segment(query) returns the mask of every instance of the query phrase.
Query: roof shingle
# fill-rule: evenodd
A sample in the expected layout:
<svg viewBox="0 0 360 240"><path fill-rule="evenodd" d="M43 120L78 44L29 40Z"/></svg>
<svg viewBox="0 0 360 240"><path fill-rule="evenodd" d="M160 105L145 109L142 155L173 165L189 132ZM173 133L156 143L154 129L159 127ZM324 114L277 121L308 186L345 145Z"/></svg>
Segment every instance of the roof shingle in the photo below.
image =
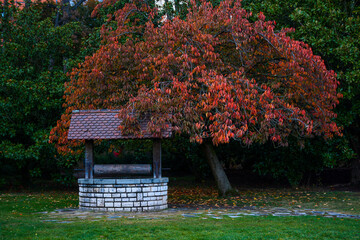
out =
<svg viewBox="0 0 360 240"><path fill-rule="evenodd" d="M134 139L139 138L133 135L122 135L119 127L121 123L121 119L116 116L119 112L119 110L105 110L76 110L72 112L72 115L68 135L68 139L90 140L91 139ZM154 138L154 135L146 131L148 121L141 121L140 126L141 130L145 132L142 138ZM162 132L162 137L167 138L171 137L171 128L167 129L168 130Z"/></svg>

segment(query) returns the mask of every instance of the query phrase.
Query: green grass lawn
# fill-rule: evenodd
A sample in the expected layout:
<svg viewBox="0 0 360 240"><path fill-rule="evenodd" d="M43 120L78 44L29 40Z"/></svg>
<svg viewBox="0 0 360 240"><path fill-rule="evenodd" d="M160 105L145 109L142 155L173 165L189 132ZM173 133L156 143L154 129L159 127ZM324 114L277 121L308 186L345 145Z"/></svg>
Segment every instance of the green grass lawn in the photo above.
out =
<svg viewBox="0 0 360 240"><path fill-rule="evenodd" d="M221 219L214 219L202 214L195 218L185 218L179 213L166 214L156 219L145 219L137 215L134 219L129 215L114 219L110 219L106 217L81 219L77 218L70 219L53 218L58 221L50 222L49 214L39 213L45 211L49 212L61 208L73 208L78 206L78 195L73 192L45 192L47 193L17 194L0 194L0 239L360 239L360 221L353 219L329 218L313 216L289 217L259 216L245 216L237 218L232 218L225 216ZM213 204L221 204L258 205L262 204L291 207L296 200L296 206L312 207L322 209L325 203L327 209L338 210L345 212L359 213L359 197L356 193L346 192L327 192L272 190L263 190L256 193L248 190L245 197L245 191L240 191L243 195L238 198L224 200L214 197ZM169 203L183 202L186 197L186 190L181 194L175 189L170 189ZM203 192L195 202L193 194L187 196L191 203L205 201L209 202L209 197ZM145 214L152 217L151 213ZM66 223L60 223L63 219Z"/></svg>

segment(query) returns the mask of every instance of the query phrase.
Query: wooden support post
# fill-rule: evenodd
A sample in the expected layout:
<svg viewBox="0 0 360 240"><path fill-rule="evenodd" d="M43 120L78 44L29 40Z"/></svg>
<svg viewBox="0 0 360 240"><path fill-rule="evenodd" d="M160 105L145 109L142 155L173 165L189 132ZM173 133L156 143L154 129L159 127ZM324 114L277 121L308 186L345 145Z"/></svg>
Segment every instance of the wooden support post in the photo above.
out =
<svg viewBox="0 0 360 240"><path fill-rule="evenodd" d="M93 155L93 140L85 140L85 177L87 179L92 179L93 177L93 168L94 164Z"/></svg>
<svg viewBox="0 0 360 240"><path fill-rule="evenodd" d="M156 178L161 178L161 139L153 139L153 177Z"/></svg>

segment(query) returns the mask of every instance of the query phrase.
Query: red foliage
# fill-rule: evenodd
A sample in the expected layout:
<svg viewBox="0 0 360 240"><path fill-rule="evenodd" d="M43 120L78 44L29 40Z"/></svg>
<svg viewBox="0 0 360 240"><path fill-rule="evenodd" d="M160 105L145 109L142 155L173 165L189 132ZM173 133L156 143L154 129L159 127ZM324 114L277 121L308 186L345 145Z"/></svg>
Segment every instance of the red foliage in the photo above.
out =
<svg viewBox="0 0 360 240"><path fill-rule="evenodd" d="M145 5L127 4L123 9L116 12L114 17L118 24L116 29L102 27L103 45L94 55L86 58L85 62L71 72L71 81L66 85L65 100L66 111L52 132L51 140L57 143L60 151L68 151L67 132L71 111L75 109L121 109L119 117L126 120L120 128L126 132L132 133L137 120L145 114L151 113L151 120L147 127L150 132L159 133L170 123L175 132L188 134L191 140L201 143L205 139L211 139L215 145L229 142L232 138L248 145L269 140L281 145L286 145L288 136L310 137L315 134L328 138L341 132L333 120L337 116L332 110L338 102L339 95L336 90L338 84L335 73L326 69L324 62L319 56L315 56L309 46L302 42L296 41L286 35L293 29L284 29L277 33L274 30L275 22L265 21L265 16L260 13L257 21L249 21L250 13L241 8L240 1L226 0L217 7L203 1L199 7L192 0L186 20L176 18L154 25L156 12ZM139 24L139 18L147 16L146 24ZM109 5L112 1L105 1L98 7Z"/></svg>

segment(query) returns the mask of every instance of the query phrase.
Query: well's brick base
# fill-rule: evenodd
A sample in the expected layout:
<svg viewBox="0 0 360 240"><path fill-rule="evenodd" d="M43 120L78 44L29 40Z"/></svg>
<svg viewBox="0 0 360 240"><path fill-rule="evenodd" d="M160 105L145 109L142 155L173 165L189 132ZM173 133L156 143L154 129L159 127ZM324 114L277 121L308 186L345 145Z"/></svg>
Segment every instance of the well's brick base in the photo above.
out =
<svg viewBox="0 0 360 240"><path fill-rule="evenodd" d="M147 179L78 179L79 187L79 209L106 211L126 211L130 212L153 211L161 210L167 208L167 194L168 186L167 188L168 178L151 178Z"/></svg>

